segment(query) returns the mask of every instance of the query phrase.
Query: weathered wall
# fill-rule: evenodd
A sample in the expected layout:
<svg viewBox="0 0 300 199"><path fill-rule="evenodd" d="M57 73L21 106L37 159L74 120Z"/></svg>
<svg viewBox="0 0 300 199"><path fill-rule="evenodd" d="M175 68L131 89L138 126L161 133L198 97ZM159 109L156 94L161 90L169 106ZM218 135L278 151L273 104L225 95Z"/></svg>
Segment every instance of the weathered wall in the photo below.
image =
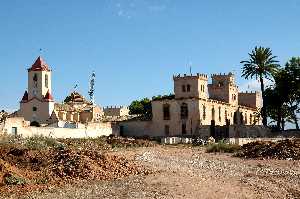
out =
<svg viewBox="0 0 300 199"><path fill-rule="evenodd" d="M242 92L238 93L238 100L240 105L246 106L254 108L258 107L259 109L262 105L262 100L261 93L259 92Z"/></svg>
<svg viewBox="0 0 300 199"><path fill-rule="evenodd" d="M20 116L24 117L26 121L36 121L40 123L47 123L47 121L50 117L54 108L54 102L49 102L41 101L36 98L33 98L33 99L25 103L20 103L20 108L19 112ZM33 111L33 107L35 107L38 109L35 111Z"/></svg>
<svg viewBox="0 0 300 199"><path fill-rule="evenodd" d="M138 137L149 136L153 137L156 136L160 136L158 132L153 131L153 125L152 121L138 121L132 120L134 121L125 121L119 122L120 130L121 135L131 137Z"/></svg>
<svg viewBox="0 0 300 199"><path fill-rule="evenodd" d="M117 106L113 107L112 106L110 107L106 107L103 109L105 117L106 116L125 116L129 115L129 111L128 107L122 107L124 106L116 107Z"/></svg>
<svg viewBox="0 0 300 199"><path fill-rule="evenodd" d="M5 123L3 131L8 134L12 134L15 129L17 129L17 135L25 137L34 136L36 135L49 136L57 138L78 138L91 137L108 136L112 134L119 135L119 130L118 126L114 124L109 122L105 123L88 123L88 125L83 125L77 126L78 128L68 128L46 127L32 127L28 126L28 122L24 121L24 118L9 118Z"/></svg>
<svg viewBox="0 0 300 199"><path fill-rule="evenodd" d="M181 75L175 76L173 77L174 83L174 89L175 97L176 99L181 98L187 98L194 97L206 99L208 97L207 92L207 76L203 74L192 75L188 75L184 74L184 76L179 76ZM187 87L189 84L190 89L188 92ZM185 90L183 90L183 85L185 88ZM204 90L200 89L203 88Z"/></svg>

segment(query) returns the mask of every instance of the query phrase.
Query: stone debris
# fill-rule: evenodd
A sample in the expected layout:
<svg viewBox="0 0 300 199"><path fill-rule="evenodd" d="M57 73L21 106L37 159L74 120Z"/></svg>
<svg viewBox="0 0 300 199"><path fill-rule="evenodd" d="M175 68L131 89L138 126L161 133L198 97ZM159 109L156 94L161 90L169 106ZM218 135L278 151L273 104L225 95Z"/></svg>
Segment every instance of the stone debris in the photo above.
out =
<svg viewBox="0 0 300 199"><path fill-rule="evenodd" d="M264 142L260 141L254 142L249 143L242 146L242 150L238 153L236 154L238 157L251 158L276 159L287 160L300 160L300 139L296 139L292 140L286 139L288 140L284 140L275 142Z"/></svg>
<svg viewBox="0 0 300 199"><path fill-rule="evenodd" d="M69 139L54 147L36 149L28 148L20 143L0 145L0 192L7 193L26 192L38 189L47 189L52 186L57 186L84 180L110 180L119 179L133 175L146 175L152 172L142 166L138 165L135 161L127 159L120 155L114 155L111 147L106 146L118 145L118 147L141 146L148 146L151 142L147 141L128 139L111 138L107 140L75 140ZM93 148L97 144L101 146ZM76 144L81 143L80 146Z"/></svg>

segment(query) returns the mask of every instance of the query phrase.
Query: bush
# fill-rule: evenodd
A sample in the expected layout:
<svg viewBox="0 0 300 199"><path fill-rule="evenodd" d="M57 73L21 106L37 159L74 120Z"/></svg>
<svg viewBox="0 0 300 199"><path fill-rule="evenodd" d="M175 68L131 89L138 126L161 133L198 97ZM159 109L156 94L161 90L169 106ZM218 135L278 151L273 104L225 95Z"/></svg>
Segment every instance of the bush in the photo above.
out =
<svg viewBox="0 0 300 199"><path fill-rule="evenodd" d="M25 142L25 146L29 149L32 150L36 150L45 149L49 147L58 147L60 145L54 138L41 136L36 136L32 137L26 138Z"/></svg>
<svg viewBox="0 0 300 199"><path fill-rule="evenodd" d="M207 153L214 153L218 152L229 153L233 153L238 151L242 148L238 145L232 144L223 143L225 142L221 141L219 143L215 143L208 145L207 149L206 150Z"/></svg>
<svg viewBox="0 0 300 199"><path fill-rule="evenodd" d="M26 184L26 183L25 179L22 178L8 173L4 175L4 180L5 184L10 185L22 185Z"/></svg>

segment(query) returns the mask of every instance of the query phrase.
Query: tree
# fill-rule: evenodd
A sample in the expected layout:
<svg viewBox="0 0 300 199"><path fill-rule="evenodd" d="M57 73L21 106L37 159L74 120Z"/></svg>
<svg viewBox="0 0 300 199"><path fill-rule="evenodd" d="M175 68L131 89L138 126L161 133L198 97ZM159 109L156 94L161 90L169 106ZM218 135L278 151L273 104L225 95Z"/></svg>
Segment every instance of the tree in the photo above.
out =
<svg viewBox="0 0 300 199"><path fill-rule="evenodd" d="M286 64L284 69L286 73L285 79L281 82L281 86L284 87L284 91L285 91L284 95L286 96L288 106L291 113L291 116L296 126L296 129L299 130L299 126L298 122L297 113L299 113L300 95L300 57L292 57Z"/></svg>
<svg viewBox="0 0 300 199"><path fill-rule="evenodd" d="M274 57L270 48L259 47L255 47L249 54L249 60L242 61L239 63L243 64L242 73L242 77L245 77L245 79L253 78L254 77L260 81L260 85L262 94L263 102L263 106L261 110L262 120L264 126L267 126L266 102L265 97L265 90L264 79L271 79L274 74L278 69L279 65L277 60L274 59L278 58L275 55Z"/></svg>
<svg viewBox="0 0 300 199"><path fill-rule="evenodd" d="M147 98L145 98L141 100L136 100L131 103L129 107L130 114L134 114L143 116L147 118L151 118L152 116L152 111L151 100Z"/></svg>

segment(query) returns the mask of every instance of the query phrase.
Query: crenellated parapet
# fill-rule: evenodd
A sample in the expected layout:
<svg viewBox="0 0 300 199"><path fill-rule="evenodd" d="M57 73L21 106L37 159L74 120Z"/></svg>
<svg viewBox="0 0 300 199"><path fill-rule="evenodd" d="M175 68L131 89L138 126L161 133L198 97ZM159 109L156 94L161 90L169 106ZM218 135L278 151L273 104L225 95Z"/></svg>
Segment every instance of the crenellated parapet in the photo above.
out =
<svg viewBox="0 0 300 199"><path fill-rule="evenodd" d="M177 75L173 75L173 80L176 80L184 78L187 79L191 78L192 79L196 79L194 78L204 80L208 80L208 75L204 74L196 73L195 75L191 74L190 75L184 74L183 75L179 74Z"/></svg>

